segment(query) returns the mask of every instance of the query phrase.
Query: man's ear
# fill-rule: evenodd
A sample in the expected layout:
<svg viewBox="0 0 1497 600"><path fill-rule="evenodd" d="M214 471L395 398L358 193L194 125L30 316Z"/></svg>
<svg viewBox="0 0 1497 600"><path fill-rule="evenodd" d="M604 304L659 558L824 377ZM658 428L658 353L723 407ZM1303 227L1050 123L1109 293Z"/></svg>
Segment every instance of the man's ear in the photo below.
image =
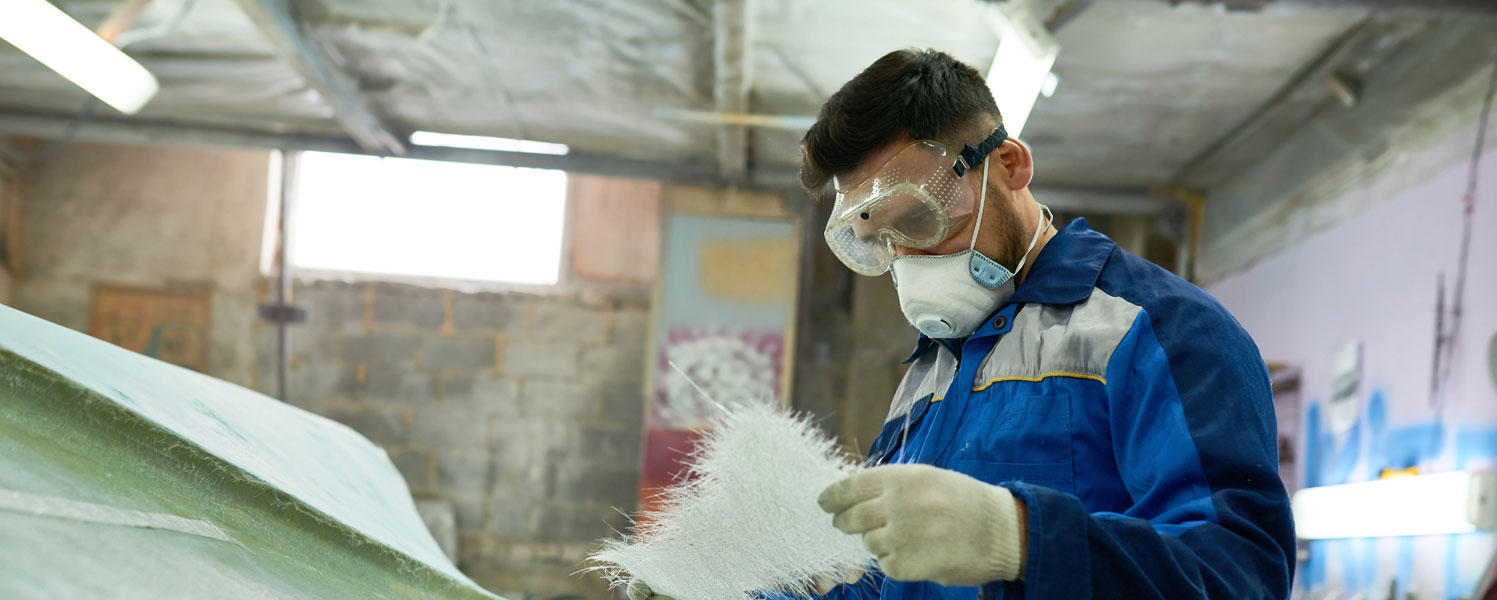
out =
<svg viewBox="0 0 1497 600"><path fill-rule="evenodd" d="M1030 185L1034 174L1032 156L1027 145L1015 138L1008 138L991 154L996 166L1001 165L1006 173L1005 184L1010 190L1015 191L1022 189Z"/></svg>

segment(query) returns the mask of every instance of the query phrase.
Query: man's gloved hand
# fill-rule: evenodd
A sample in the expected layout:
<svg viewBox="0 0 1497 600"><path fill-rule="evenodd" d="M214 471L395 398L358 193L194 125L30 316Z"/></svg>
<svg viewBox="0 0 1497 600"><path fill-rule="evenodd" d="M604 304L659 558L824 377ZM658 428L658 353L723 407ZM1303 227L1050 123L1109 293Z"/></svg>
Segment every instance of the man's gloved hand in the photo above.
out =
<svg viewBox="0 0 1497 600"><path fill-rule="evenodd" d="M866 469L826 488L817 500L823 510L834 515L833 525L848 534L861 534L868 549L877 557L879 566L888 577L900 581L929 581L948 586L976 586L999 580L1012 580L1022 577L1024 526L1019 514L1020 507L1009 491L956 472L925 465L900 464Z"/></svg>
<svg viewBox="0 0 1497 600"><path fill-rule="evenodd" d="M635 579L629 583L626 589L626 593L630 600L675 600L672 597L655 594L651 588L641 580Z"/></svg>

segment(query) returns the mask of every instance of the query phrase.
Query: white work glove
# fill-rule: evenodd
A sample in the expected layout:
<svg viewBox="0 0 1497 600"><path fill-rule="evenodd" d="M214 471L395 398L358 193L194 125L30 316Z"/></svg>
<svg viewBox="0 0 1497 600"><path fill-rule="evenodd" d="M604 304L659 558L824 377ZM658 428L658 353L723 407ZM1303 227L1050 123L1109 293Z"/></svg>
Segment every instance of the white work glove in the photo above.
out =
<svg viewBox="0 0 1497 600"><path fill-rule="evenodd" d="M1001 580L1014 580L1022 577L1023 553L1017 503L1008 489L990 485L966 475L926 465L900 464L869 468L830 486L817 499L823 510L834 515L833 525L847 534L861 534L865 545L877 558L879 567L889 577L898 581L929 581L948 586L975 586Z"/></svg>
<svg viewBox="0 0 1497 600"><path fill-rule="evenodd" d="M650 587L641 580L635 579L630 582L626 589L627 596L631 600L674 600L674 597L660 595L656 595Z"/></svg>

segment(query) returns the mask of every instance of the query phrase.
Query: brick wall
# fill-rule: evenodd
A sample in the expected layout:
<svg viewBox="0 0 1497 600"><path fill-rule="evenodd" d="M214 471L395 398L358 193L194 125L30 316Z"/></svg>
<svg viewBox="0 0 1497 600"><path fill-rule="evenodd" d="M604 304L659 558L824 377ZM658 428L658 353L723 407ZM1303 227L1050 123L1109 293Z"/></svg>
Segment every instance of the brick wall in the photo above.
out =
<svg viewBox="0 0 1497 600"><path fill-rule="evenodd" d="M479 583L506 596L576 594L598 599L609 595L597 578L571 576L596 541L627 522L617 510L634 510L643 401L644 346L650 310L643 302L601 297L547 297L509 293L464 293L396 283L299 282L294 289L295 303L309 310L308 322L292 327L290 402L345 423L386 449L418 498L447 502L454 509L458 531L458 565ZM257 377L260 391L275 394L275 331L263 326Z"/></svg>
<svg viewBox="0 0 1497 600"><path fill-rule="evenodd" d="M212 300L207 338L205 373L241 385L250 385L255 353L253 334L260 243L264 225L271 162L269 152L191 148L141 147L71 142L47 151L25 165L24 208L17 223L23 236L18 270L12 286L12 307L78 331L89 331L94 285L107 284L207 292Z"/></svg>

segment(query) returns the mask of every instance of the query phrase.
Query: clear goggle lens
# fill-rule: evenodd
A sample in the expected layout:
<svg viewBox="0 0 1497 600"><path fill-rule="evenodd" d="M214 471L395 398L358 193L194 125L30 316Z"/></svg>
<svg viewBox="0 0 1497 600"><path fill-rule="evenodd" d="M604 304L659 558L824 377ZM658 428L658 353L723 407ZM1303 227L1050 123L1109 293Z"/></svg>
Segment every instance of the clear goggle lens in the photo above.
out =
<svg viewBox="0 0 1497 600"><path fill-rule="evenodd" d="M961 180L951 168L954 154L940 143L920 140L903 149L866 179L838 191L836 203L825 231L825 237L831 250L849 268L862 275L877 276L887 271L895 255L895 246L927 248L944 242L955 227L971 214L973 205L970 187L960 185Z"/></svg>

